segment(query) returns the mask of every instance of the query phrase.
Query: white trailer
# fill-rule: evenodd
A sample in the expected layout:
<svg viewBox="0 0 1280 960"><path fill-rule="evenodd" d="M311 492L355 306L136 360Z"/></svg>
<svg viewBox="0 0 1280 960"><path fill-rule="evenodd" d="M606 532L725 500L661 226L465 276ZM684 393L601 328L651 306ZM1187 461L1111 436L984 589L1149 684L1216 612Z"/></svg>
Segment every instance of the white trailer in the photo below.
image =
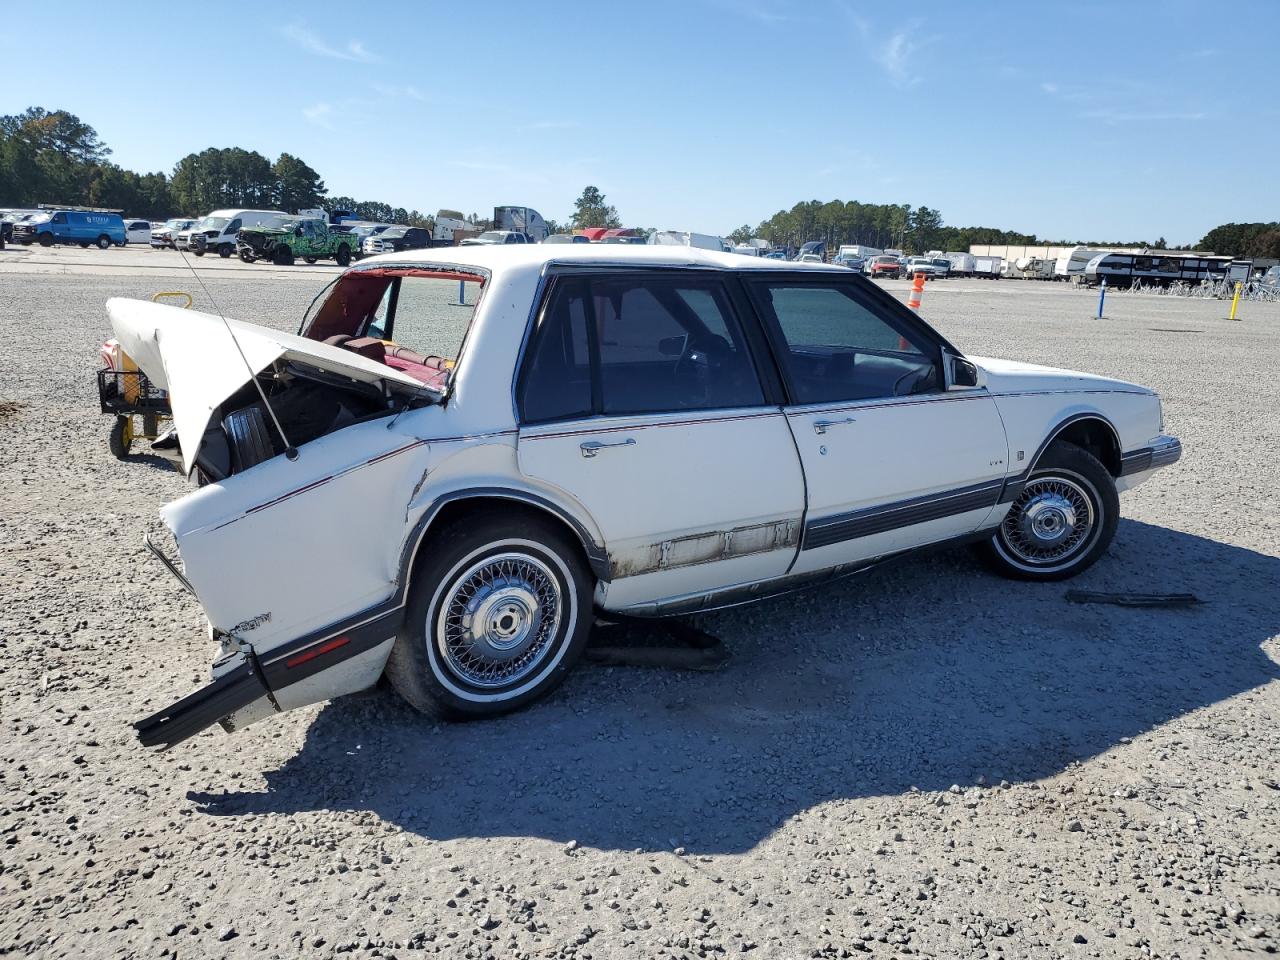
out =
<svg viewBox="0 0 1280 960"><path fill-rule="evenodd" d="M733 247L719 236L699 234L695 232L666 230L668 231L656 231L649 236L648 243L655 245L666 245L685 246L727 252L732 252Z"/></svg>
<svg viewBox="0 0 1280 960"><path fill-rule="evenodd" d="M1001 277L1004 263L1003 258L996 256L975 256L974 275L982 278L997 279Z"/></svg>
<svg viewBox="0 0 1280 960"><path fill-rule="evenodd" d="M453 243L455 231L464 232L473 228L464 220L436 215L432 237L433 241L440 245L449 245Z"/></svg>
<svg viewBox="0 0 1280 960"><path fill-rule="evenodd" d="M950 277L966 277L974 275L976 271L976 259L972 254L957 252L946 252L942 257L951 263Z"/></svg>
<svg viewBox="0 0 1280 960"><path fill-rule="evenodd" d="M1054 279L1067 280L1083 280L1088 263L1096 256L1109 252L1105 250L1088 248L1083 246L1076 246L1061 253L1055 260L1053 273Z"/></svg>

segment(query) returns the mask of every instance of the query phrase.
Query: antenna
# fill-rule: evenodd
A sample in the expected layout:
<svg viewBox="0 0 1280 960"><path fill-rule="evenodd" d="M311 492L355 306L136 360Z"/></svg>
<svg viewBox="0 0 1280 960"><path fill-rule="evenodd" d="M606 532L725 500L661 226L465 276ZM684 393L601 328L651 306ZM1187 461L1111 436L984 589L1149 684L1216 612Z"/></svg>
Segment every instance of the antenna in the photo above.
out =
<svg viewBox="0 0 1280 960"><path fill-rule="evenodd" d="M187 258L184 250L177 248L185 264L192 273L217 312L234 344L267 411L285 447L285 457L292 462L298 458L298 451L289 441L252 367L249 363L225 315L218 306L207 286Z"/></svg>

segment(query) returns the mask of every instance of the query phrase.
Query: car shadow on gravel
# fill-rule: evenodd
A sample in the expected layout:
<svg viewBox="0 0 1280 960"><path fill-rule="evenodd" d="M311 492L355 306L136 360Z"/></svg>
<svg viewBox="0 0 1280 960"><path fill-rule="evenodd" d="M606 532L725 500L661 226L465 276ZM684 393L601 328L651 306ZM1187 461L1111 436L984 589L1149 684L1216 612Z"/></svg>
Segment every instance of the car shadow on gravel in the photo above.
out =
<svg viewBox="0 0 1280 960"><path fill-rule="evenodd" d="M961 785L1046 778L1174 719L1280 677L1280 669L1260 646L1280 631L1280 559L1141 522L1123 521L1110 554L1070 585L1093 590L1196 593L1209 603L1193 609L1135 609L1067 604L1064 584L1016 584L990 576L964 551L935 554L884 568L831 587L699 618L698 625L723 637L734 655L725 669L712 674L582 666L552 700L510 717L468 725L431 724L387 692L339 700L320 710L298 755L266 775L266 790L192 795L206 814L233 816L316 810L364 810L428 838L523 836L614 849L685 847L695 853L748 851L789 818L821 803ZM1116 778L1137 778L1119 762Z"/></svg>

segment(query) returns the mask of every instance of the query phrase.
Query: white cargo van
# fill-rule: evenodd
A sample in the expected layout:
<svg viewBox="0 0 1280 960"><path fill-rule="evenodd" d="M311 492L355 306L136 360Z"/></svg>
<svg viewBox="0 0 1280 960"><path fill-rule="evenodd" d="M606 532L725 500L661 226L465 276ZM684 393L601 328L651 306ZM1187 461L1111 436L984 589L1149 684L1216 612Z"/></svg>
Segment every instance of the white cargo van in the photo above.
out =
<svg viewBox="0 0 1280 960"><path fill-rule="evenodd" d="M193 229L190 236L189 246L194 255L201 256L207 251L216 252L225 259L235 253L237 233L242 229L258 226L277 227L290 215L282 211L221 209L213 211L201 220Z"/></svg>

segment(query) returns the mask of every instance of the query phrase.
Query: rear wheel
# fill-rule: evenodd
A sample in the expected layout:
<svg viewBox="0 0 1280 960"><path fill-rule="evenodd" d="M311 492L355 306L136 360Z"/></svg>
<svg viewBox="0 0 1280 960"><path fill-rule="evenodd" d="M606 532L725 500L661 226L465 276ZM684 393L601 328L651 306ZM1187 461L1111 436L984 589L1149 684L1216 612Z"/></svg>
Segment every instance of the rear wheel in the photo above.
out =
<svg viewBox="0 0 1280 960"><path fill-rule="evenodd" d="M351 262L351 252L349 246L343 245L337 249L335 258L338 265L345 268Z"/></svg>
<svg viewBox="0 0 1280 960"><path fill-rule="evenodd" d="M105 234L99 236L96 241L98 248L104 250L109 248L111 244L110 238Z"/></svg>
<svg viewBox="0 0 1280 960"><path fill-rule="evenodd" d="M217 249L220 257L225 259L230 257L234 251L234 249L232 245L228 243L220 244Z"/></svg>
<svg viewBox="0 0 1280 960"><path fill-rule="evenodd" d="M506 713L546 695L562 681L585 645L591 621L591 581L577 544L553 522L534 516L492 514L466 517L433 534L430 553L421 558L412 583L406 617L387 664L387 674L396 691L414 707L429 715L450 719L474 719Z"/></svg>
<svg viewBox="0 0 1280 960"><path fill-rule="evenodd" d="M110 451L117 459L124 460L129 454L133 438L132 421L131 416L118 415L115 419L108 438Z"/></svg>
<svg viewBox="0 0 1280 960"><path fill-rule="evenodd" d="M982 546L987 559L997 572L1014 579L1053 581L1069 578L1088 568L1104 553L1114 536L1119 516L1119 501L1113 477L1093 455L1072 443L1058 442L1047 451L991 539Z"/></svg>

